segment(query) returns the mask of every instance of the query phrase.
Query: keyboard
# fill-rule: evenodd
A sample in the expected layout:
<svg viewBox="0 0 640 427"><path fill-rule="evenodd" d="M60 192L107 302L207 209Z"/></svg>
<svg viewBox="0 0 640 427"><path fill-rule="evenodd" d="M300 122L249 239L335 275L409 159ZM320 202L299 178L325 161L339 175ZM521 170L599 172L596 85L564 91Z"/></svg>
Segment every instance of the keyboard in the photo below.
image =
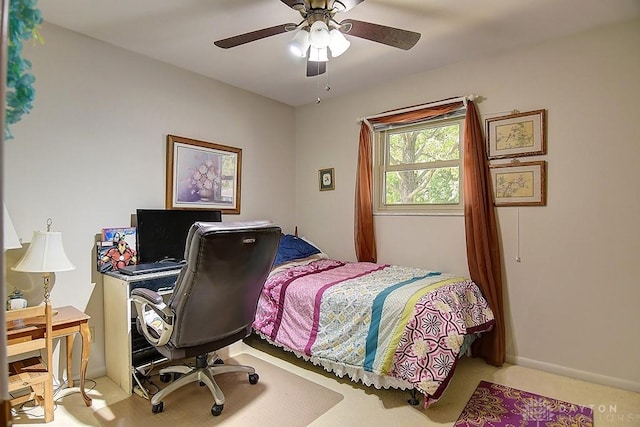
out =
<svg viewBox="0 0 640 427"><path fill-rule="evenodd" d="M126 275L137 275L144 274L167 271L176 270L180 270L185 263L173 261L167 261L165 262L161 262L145 263L126 266L119 269L118 273Z"/></svg>

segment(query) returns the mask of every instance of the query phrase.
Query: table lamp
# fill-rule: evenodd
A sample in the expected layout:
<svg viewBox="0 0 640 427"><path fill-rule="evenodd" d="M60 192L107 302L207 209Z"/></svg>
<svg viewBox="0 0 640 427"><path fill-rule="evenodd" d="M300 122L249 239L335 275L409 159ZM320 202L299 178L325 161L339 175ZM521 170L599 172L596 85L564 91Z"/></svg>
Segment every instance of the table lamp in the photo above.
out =
<svg viewBox="0 0 640 427"><path fill-rule="evenodd" d="M49 282L51 273L74 270L75 266L70 261L66 255L62 242L62 233L51 231L52 220L47 219L47 232L38 231L34 231L31 242L25 254L12 269L13 271L37 273L42 273L44 292L44 299L45 303L49 303Z"/></svg>

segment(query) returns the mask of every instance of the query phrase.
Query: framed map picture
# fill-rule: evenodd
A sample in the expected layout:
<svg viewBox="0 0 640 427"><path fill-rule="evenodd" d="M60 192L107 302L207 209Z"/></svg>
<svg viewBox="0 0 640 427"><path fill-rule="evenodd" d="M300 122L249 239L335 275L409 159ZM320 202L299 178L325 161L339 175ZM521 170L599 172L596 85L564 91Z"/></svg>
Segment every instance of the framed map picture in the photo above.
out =
<svg viewBox="0 0 640 427"><path fill-rule="evenodd" d="M494 196L494 202L496 206L546 206L546 161L536 161L534 162L517 162L506 164L494 164L490 166L490 172L492 181Z"/></svg>
<svg viewBox="0 0 640 427"><path fill-rule="evenodd" d="M546 143L545 139L546 129L546 117L545 110L538 110L528 112L511 114L486 120L487 150L489 160L493 159L546 154Z"/></svg>

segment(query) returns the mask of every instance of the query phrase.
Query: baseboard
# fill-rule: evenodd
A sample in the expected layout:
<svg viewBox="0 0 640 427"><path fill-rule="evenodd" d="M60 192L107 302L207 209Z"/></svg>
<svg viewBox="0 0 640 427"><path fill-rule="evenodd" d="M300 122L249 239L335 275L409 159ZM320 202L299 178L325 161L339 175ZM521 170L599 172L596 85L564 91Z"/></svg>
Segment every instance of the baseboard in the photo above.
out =
<svg viewBox="0 0 640 427"><path fill-rule="evenodd" d="M102 367L100 368L92 369L88 369L86 375L86 379L96 379L107 375L106 371L106 367ZM79 380L79 376L75 379Z"/></svg>
<svg viewBox="0 0 640 427"><path fill-rule="evenodd" d="M98 378L106 376L106 367L99 368L93 369L88 369L86 375L85 381L91 380L95 381ZM66 384L66 378L63 383L63 376L54 376L54 387L58 387L62 386ZM72 376L73 381L77 384L79 384L80 376L79 374ZM89 388L89 384L85 384L85 388Z"/></svg>
<svg viewBox="0 0 640 427"><path fill-rule="evenodd" d="M526 358L510 355L506 355L506 362L516 365L564 376L589 382L617 388L627 390L634 392L640 392L640 383L624 379L602 375L548 363Z"/></svg>
<svg viewBox="0 0 640 427"><path fill-rule="evenodd" d="M245 343L241 340L231 344L223 349L222 349L225 353L224 358L221 354L221 357L223 357L223 359L227 357L233 357L233 356L244 352L244 349ZM220 350L218 352L220 355Z"/></svg>

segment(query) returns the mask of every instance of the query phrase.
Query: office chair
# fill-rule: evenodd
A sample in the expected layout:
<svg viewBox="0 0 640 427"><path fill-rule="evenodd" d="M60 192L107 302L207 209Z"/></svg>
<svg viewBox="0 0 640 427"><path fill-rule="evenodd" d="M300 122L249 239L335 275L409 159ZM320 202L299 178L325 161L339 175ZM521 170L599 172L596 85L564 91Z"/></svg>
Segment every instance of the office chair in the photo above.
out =
<svg viewBox="0 0 640 427"><path fill-rule="evenodd" d="M222 364L217 358L216 351L246 337L250 334L260 293L272 266L277 251L281 230L278 226L266 221L228 223L198 222L190 227L185 246L185 264L179 274L172 295L166 305L160 295L150 289L138 288L131 291L131 298L136 307L138 328L148 341L167 359L174 360L195 357L195 368L183 365L160 369L160 381L168 381L172 373L174 381L151 398L152 413L163 412L163 398L184 385L197 381L207 386L212 394L215 402L211 409L212 415L220 415L224 406L224 395L214 379L215 375L230 372L245 372L249 374L249 383L256 384L259 378L253 367ZM216 363L210 364L212 358Z"/></svg>

